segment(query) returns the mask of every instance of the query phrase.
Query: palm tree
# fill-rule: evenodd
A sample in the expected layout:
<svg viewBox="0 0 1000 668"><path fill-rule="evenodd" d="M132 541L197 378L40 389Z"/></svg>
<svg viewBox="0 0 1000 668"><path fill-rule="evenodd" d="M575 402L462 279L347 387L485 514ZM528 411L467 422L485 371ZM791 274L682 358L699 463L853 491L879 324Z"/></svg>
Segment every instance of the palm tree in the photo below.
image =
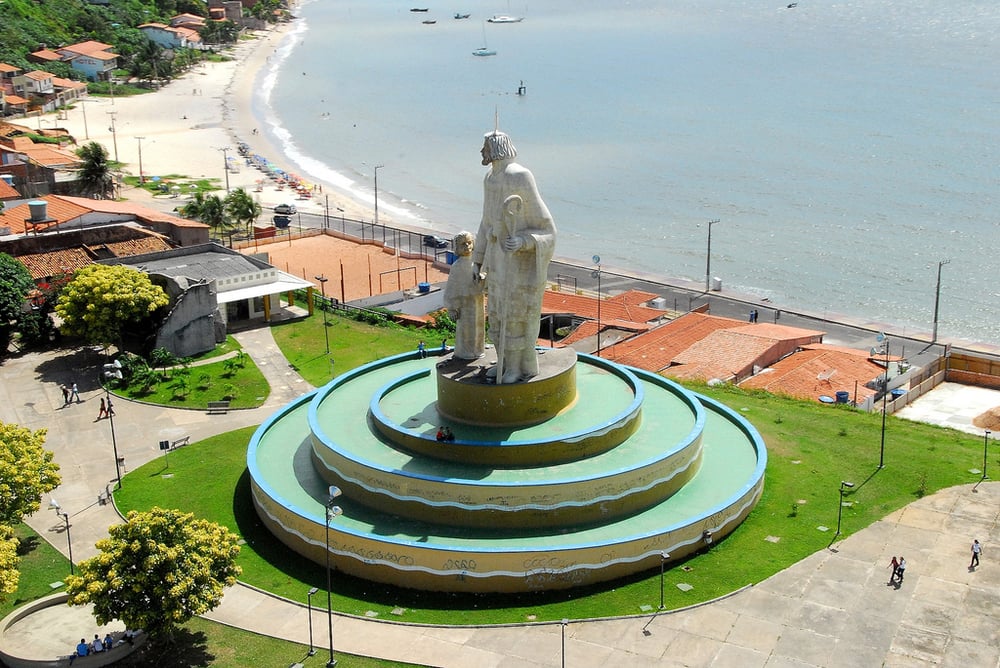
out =
<svg viewBox="0 0 1000 668"><path fill-rule="evenodd" d="M226 212L226 207L223 199L217 195L209 195L204 197L199 214L200 221L215 229L221 235L226 233L226 228L231 226L231 222Z"/></svg>
<svg viewBox="0 0 1000 668"><path fill-rule="evenodd" d="M114 181L109 162L106 147L96 142L91 142L84 145L76 151L81 160L81 166L78 172L78 190L82 195L104 199L113 194L114 188Z"/></svg>
<svg viewBox="0 0 1000 668"><path fill-rule="evenodd" d="M262 213L261 205L252 198L244 188L237 188L229 193L226 197L225 202L226 211L231 219L238 225L246 225L248 235L252 224Z"/></svg>

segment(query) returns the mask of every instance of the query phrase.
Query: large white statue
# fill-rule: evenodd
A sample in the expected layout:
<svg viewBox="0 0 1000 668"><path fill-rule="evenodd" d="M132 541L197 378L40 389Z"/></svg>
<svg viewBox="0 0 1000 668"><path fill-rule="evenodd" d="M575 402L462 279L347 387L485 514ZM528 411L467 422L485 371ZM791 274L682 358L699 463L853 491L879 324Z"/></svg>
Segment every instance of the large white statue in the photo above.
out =
<svg viewBox="0 0 1000 668"><path fill-rule="evenodd" d="M497 130L486 135L482 152L482 164L491 167L485 177L483 215L473 254L476 276L486 280L490 336L496 348L498 365L488 373L495 376L497 384L506 384L526 380L538 374L538 362L535 346L539 329L541 306L549 263L554 251L556 231L551 215L539 194L532 173L514 161L516 150L506 134Z"/></svg>

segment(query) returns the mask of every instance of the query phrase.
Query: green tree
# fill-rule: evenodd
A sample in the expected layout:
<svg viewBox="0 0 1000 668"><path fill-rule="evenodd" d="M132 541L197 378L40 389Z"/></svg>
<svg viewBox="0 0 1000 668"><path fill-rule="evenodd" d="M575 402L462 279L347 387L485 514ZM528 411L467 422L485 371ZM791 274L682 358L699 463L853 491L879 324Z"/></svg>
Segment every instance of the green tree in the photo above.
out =
<svg viewBox="0 0 1000 668"><path fill-rule="evenodd" d="M0 601L4 600L6 596L15 592L19 581L19 574L18 541L10 527L0 525Z"/></svg>
<svg viewBox="0 0 1000 668"><path fill-rule="evenodd" d="M96 142L89 142L77 150L77 156L81 158L82 164L78 172L78 189L81 195L105 199L110 198L114 190L114 181L108 157L107 149L102 145Z"/></svg>
<svg viewBox="0 0 1000 668"><path fill-rule="evenodd" d="M199 215L199 220L216 230L216 234L225 234L229 227L231 227L231 222L226 212L225 200L217 195L207 195L203 199Z"/></svg>
<svg viewBox="0 0 1000 668"><path fill-rule="evenodd" d="M70 605L93 604L95 617L99 626L119 619L129 628L142 628L152 636L169 637L177 626L218 606L226 587L234 585L241 571L235 560L240 552L239 537L226 528L207 520L197 519L190 513L154 507L148 512L130 511L125 523L109 527L109 537L96 542L99 554L78 564L79 576L70 576L66 579Z"/></svg>
<svg viewBox="0 0 1000 668"><path fill-rule="evenodd" d="M63 321L61 329L64 334L80 337L89 342L105 345L116 344L123 350L122 335L127 331L141 337L143 333L151 331L158 310L168 305L170 299L159 286L153 284L146 274L126 266L93 264L76 271L72 279L61 291L55 311Z"/></svg>
<svg viewBox="0 0 1000 668"><path fill-rule="evenodd" d="M30 273L20 261L5 253L0 253L0 352L5 352L8 348L14 329L14 323L22 317L24 304L28 293L34 286Z"/></svg>
<svg viewBox="0 0 1000 668"><path fill-rule="evenodd" d="M230 218L236 225L241 226L245 225L248 233L252 224L258 219L262 212L262 208L260 204L254 200L244 188L237 188L229 193L225 199L226 212Z"/></svg>
<svg viewBox="0 0 1000 668"><path fill-rule="evenodd" d="M46 429L32 431L19 425L0 422L0 525L11 527L21 522L24 516L32 514L39 509L41 496L60 485L59 465L53 461L53 453L44 449Z"/></svg>

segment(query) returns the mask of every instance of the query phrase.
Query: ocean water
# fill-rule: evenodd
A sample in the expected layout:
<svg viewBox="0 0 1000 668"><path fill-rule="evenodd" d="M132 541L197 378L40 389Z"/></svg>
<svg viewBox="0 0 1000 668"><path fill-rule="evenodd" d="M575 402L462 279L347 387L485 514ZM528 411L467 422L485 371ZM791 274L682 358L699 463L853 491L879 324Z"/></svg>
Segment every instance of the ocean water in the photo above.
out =
<svg viewBox="0 0 1000 668"><path fill-rule="evenodd" d="M374 166L379 168L379 209L401 224L418 223L446 234L478 227L482 194L481 137L498 123L517 145L520 162L532 170L559 229L557 255L585 260L599 253L605 266L705 283L708 220L720 221L712 227L711 272L729 290L769 299L776 307L884 323L890 333L929 334L932 328L938 263L943 261L940 296L939 339L1000 344L1000 4L992 0L849 0L841 2L730 0L509 2L470 0L413 14L410 1L305 0L295 29L277 51L255 102L269 132L285 144L292 165L371 205L374 201ZM520 24L489 24L484 20L497 13L525 16ZM471 51L485 44L499 53L494 57L476 58ZM453 20L454 11L471 12L470 20ZM522 81L527 95L515 95Z"/></svg>

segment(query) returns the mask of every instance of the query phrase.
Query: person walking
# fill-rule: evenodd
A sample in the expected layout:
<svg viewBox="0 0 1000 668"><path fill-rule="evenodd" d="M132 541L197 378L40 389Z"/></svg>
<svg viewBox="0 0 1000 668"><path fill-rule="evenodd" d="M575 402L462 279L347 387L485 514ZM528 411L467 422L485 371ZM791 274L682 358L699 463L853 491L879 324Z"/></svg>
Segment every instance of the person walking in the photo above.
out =
<svg viewBox="0 0 1000 668"><path fill-rule="evenodd" d="M78 389L77 383L74 382L71 387L70 394L71 395L70 399L71 401L75 400L76 404L81 402Z"/></svg>
<svg viewBox="0 0 1000 668"><path fill-rule="evenodd" d="M905 558L901 556L898 565L896 569L896 573L899 584L902 584L906 567L906 562Z"/></svg>
<svg viewBox="0 0 1000 668"><path fill-rule="evenodd" d="M65 384L61 384L61 390L63 395L64 401L64 406L69 404L70 400L70 390Z"/></svg>
<svg viewBox="0 0 1000 668"><path fill-rule="evenodd" d="M99 414L97 419L99 420L107 417L107 405L103 396L100 400Z"/></svg>
<svg viewBox="0 0 1000 668"><path fill-rule="evenodd" d="M980 543L979 543L978 539L974 539L974 541L971 547L972 557L969 567L970 571L971 570L978 566L980 561L980 556L982 552L982 548Z"/></svg>
<svg viewBox="0 0 1000 668"><path fill-rule="evenodd" d="M888 567L890 568L890 577L889 584L894 584L898 569L899 561L895 555L891 557L891 561Z"/></svg>

